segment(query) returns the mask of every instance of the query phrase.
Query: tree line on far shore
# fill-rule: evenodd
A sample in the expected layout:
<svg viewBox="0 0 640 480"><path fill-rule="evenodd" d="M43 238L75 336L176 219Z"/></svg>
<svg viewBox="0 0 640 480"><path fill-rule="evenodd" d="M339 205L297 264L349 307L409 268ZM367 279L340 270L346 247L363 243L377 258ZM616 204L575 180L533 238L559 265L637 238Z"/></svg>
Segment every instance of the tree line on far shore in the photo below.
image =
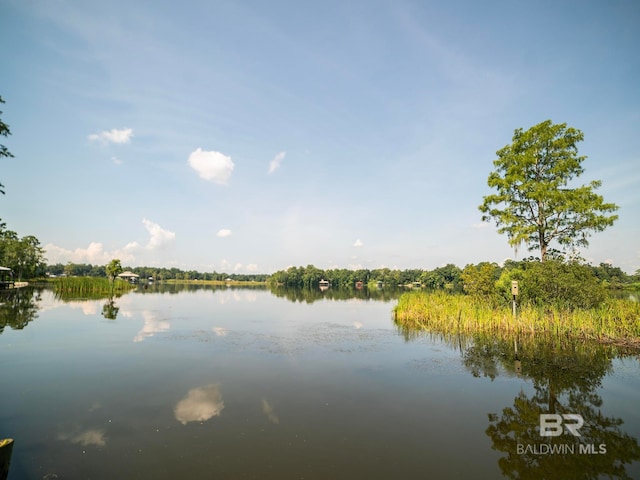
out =
<svg viewBox="0 0 640 480"><path fill-rule="evenodd" d="M44 276L46 271L44 255L44 250L41 248L39 240L33 235L28 235L21 237L14 231L8 229L5 223L0 220L0 266L12 269L14 280L19 281Z"/></svg>
<svg viewBox="0 0 640 480"><path fill-rule="evenodd" d="M293 267L275 272L269 276L269 283L295 287L318 287L321 280L329 281L332 286L345 287L354 286L356 282L361 282L365 285L377 284L381 281L384 286L399 286L416 284L431 289L441 289L462 290L465 284L477 292L479 287L477 276L489 272L491 277L497 280L504 271L520 270L524 271L535 265L550 262L571 266L574 270L582 268L607 287L622 288L637 283L640 287L640 270L631 276L618 267L605 263L594 266L579 260L565 260L558 254L553 259L542 262L533 256L520 261L506 260L502 266L491 262L481 262L477 265L469 264L463 268L450 264L430 270L416 269L403 270L384 268L371 270L365 269L354 270L342 269L323 270L311 265L304 267Z"/></svg>
<svg viewBox="0 0 640 480"><path fill-rule="evenodd" d="M257 282L266 282L269 276L268 274L245 274L218 272L201 272L194 270L183 270L175 267L171 268L161 267L150 267L144 266L132 267L126 265L122 267L123 271L130 271L138 275L142 279L152 279L155 281L176 280L224 281L228 280L246 282L250 281ZM49 276L78 276L107 277L106 265L98 265L83 263L75 263L69 262L66 264L59 263L48 265L45 270Z"/></svg>
<svg viewBox="0 0 640 480"><path fill-rule="evenodd" d="M201 272L194 270L183 270L178 268L140 267L123 266L123 269L139 275L141 279L151 278L156 281L171 280L231 281L265 282L273 286L281 285L292 287L317 288L323 280L330 283L334 287L347 288L355 286L357 282L362 282L363 286L375 286L380 282L386 287L417 285L433 290L446 289L486 295L489 276L496 282L505 271L522 271L529 270L539 263L546 264L533 257L519 261L506 260L502 266L494 262L482 262L468 265L463 268L450 264L430 270L426 269L391 269L387 268L373 269L321 269L312 265L302 266L295 266L269 274L244 274L220 272ZM573 270L582 269L585 275L591 276L606 287L617 289L635 286L640 288L640 269L633 274L628 274L620 268L607 263L593 265L577 260L564 260L559 255L554 258L556 264L570 265ZM42 265L39 269L42 275L57 276L79 276L106 277L106 266L71 262L64 264Z"/></svg>

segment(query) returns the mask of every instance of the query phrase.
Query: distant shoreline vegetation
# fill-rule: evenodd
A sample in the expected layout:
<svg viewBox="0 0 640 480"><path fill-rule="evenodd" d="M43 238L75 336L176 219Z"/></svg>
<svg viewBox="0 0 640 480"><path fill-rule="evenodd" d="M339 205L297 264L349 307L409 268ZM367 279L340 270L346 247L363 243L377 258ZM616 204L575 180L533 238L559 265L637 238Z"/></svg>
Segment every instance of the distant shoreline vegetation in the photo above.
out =
<svg viewBox="0 0 640 480"><path fill-rule="evenodd" d="M471 284L479 285L477 279L468 275L463 280L463 273L479 269L480 276L489 274L496 282L504 272L514 272L514 279L519 279L526 267L543 263L533 258L520 261L507 260L501 267L495 263L483 262L476 265L467 265L463 270L452 263L432 270L420 269L407 269L403 270L386 268L374 269L331 269L323 270L312 265L292 267L269 274L245 274L218 272L199 272L195 270L182 270L177 268L137 267L124 266L123 270L131 271L139 276L140 281L169 281L193 283L202 282L220 285L232 283L265 283L271 286L318 288L322 279L333 287L344 288L353 288L358 281L365 287L387 287L410 286L467 293ZM584 276L590 271L606 290L640 289L640 270L631 275L609 264L602 263L597 266L585 265ZM54 277L106 277L105 265L79 264L71 263L64 264L47 265L42 271ZM507 276L501 282L510 281L512 275ZM573 264L578 262L565 262Z"/></svg>
<svg viewBox="0 0 640 480"><path fill-rule="evenodd" d="M535 272L536 276L546 274L538 269L540 265L565 265L570 271L567 275L580 274L574 281L588 280L601 286L600 295L607 290L640 289L640 270L633 275L628 275L618 267L604 263L594 266L574 261L565 262L559 259L542 262L532 257L521 261L506 260L502 267L495 263L483 262L476 265L471 264L462 269L451 263L433 270L413 269L402 270L385 268L371 270L365 269L352 270L348 269L335 269L323 270L311 265L304 267L293 267L273 273L268 277L267 284L280 286L317 288L322 280L335 287L354 287L357 281L364 286L374 287L378 286L387 287L409 286L424 288L431 290L443 290L484 295L492 294L493 289L497 288L496 292L505 292L510 286L510 281L521 279L525 271Z"/></svg>

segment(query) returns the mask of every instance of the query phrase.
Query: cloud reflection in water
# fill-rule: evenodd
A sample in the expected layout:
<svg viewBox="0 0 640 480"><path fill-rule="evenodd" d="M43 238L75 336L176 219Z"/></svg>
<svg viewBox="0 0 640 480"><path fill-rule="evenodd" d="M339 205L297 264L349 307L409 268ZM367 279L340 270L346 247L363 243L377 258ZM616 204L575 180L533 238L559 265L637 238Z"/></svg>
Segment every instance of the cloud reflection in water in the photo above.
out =
<svg viewBox="0 0 640 480"><path fill-rule="evenodd" d="M186 397L179 401L175 407L174 412L175 418L184 425L190 422L194 422L198 421L202 422L210 419L215 416L219 416L224 407L221 392L218 384L212 384L193 389L189 391Z"/></svg>
<svg viewBox="0 0 640 480"><path fill-rule="evenodd" d="M262 398L262 408L263 412L267 417L267 418L270 422L274 424L278 424L279 423L279 419L277 415L275 413L273 406L264 398Z"/></svg>
<svg viewBox="0 0 640 480"><path fill-rule="evenodd" d="M156 333L167 332L170 328L170 322L166 320L157 319L157 313L145 310L142 314L144 321L143 327L134 338L134 342L142 342L146 338L154 336Z"/></svg>
<svg viewBox="0 0 640 480"><path fill-rule="evenodd" d="M106 445L105 432L104 430L96 429L90 429L79 433L61 434L58 436L59 440L67 441L84 446L90 446L90 445L102 447Z"/></svg>

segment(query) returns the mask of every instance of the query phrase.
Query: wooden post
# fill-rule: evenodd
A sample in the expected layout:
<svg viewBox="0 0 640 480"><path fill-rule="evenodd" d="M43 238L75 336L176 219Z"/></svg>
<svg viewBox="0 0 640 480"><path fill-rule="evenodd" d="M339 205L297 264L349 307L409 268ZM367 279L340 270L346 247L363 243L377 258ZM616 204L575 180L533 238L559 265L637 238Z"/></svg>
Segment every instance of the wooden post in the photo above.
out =
<svg viewBox="0 0 640 480"><path fill-rule="evenodd" d="M513 316L515 319L516 313L516 298L518 294L518 281L514 280L511 283L513 300L512 309Z"/></svg>
<svg viewBox="0 0 640 480"><path fill-rule="evenodd" d="M6 480L8 476L9 471L9 467L12 453L13 445L13 439L0 439L0 480Z"/></svg>

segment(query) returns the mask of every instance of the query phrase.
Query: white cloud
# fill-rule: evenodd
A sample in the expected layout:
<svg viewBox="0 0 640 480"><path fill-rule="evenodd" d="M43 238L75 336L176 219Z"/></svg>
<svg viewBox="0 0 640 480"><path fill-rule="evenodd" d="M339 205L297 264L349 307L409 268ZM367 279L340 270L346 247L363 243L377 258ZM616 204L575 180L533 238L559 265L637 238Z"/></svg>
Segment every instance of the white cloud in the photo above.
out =
<svg viewBox="0 0 640 480"><path fill-rule="evenodd" d="M107 263L112 259L116 258L120 259L123 264L136 262L137 256L145 251L156 251L164 248L173 243L175 239L175 233L164 229L157 224L143 218L142 222L150 236L148 243L143 247L136 241L130 242L123 247L112 250L106 250L101 242L92 242L85 248L79 247L73 250L57 246L53 244L48 244L44 246L47 260L49 264L73 262L71 263L86 263L102 265Z"/></svg>
<svg viewBox="0 0 640 480"><path fill-rule="evenodd" d="M143 218L142 222L150 235L150 239L145 248L149 250L153 250L163 248L172 243L175 239L176 233L164 229L155 223Z"/></svg>
<svg viewBox="0 0 640 480"><path fill-rule="evenodd" d="M268 173L271 174L280 167L280 166L286 155L286 151L281 151L283 152L280 152L271 160Z"/></svg>
<svg viewBox="0 0 640 480"><path fill-rule="evenodd" d="M222 229L217 232L217 236L223 238L228 237L232 235L232 231L229 229Z"/></svg>
<svg viewBox="0 0 640 480"><path fill-rule="evenodd" d="M76 263L105 264L114 258L119 258L123 263L132 262L135 258L134 252L140 247L136 242L130 243L123 248L110 251L105 250L103 244L99 242L91 242L87 248L77 248L73 250L66 249L52 244L48 244L44 246L47 260L50 264L71 262Z"/></svg>
<svg viewBox="0 0 640 480"><path fill-rule="evenodd" d="M124 162L115 156L111 158L111 159L115 165L122 165L123 163Z"/></svg>
<svg viewBox="0 0 640 480"><path fill-rule="evenodd" d="M234 168L234 164L230 157L215 151L203 151L200 147L189 155L188 164L197 172L199 176L205 180L209 180L219 184L227 184Z"/></svg>
<svg viewBox="0 0 640 480"><path fill-rule="evenodd" d="M131 138L133 137L133 133L132 129L128 128L119 130L117 129L113 129L108 131L104 131L97 134L92 134L87 137L91 141L95 141L103 143L109 143L122 144L129 143Z"/></svg>
<svg viewBox="0 0 640 480"><path fill-rule="evenodd" d="M357 247L362 247L364 245L362 241L359 239L357 239L353 245L354 247L359 248Z"/></svg>
<svg viewBox="0 0 640 480"><path fill-rule="evenodd" d="M244 264L237 262L233 267L233 272L257 272L258 268L258 264ZM230 269L231 265L227 262L223 260L222 268L228 270Z"/></svg>
<svg viewBox="0 0 640 480"><path fill-rule="evenodd" d="M477 229L481 229L486 228L490 226L490 223L486 222L480 222L482 223L477 223L472 225L472 228Z"/></svg>

